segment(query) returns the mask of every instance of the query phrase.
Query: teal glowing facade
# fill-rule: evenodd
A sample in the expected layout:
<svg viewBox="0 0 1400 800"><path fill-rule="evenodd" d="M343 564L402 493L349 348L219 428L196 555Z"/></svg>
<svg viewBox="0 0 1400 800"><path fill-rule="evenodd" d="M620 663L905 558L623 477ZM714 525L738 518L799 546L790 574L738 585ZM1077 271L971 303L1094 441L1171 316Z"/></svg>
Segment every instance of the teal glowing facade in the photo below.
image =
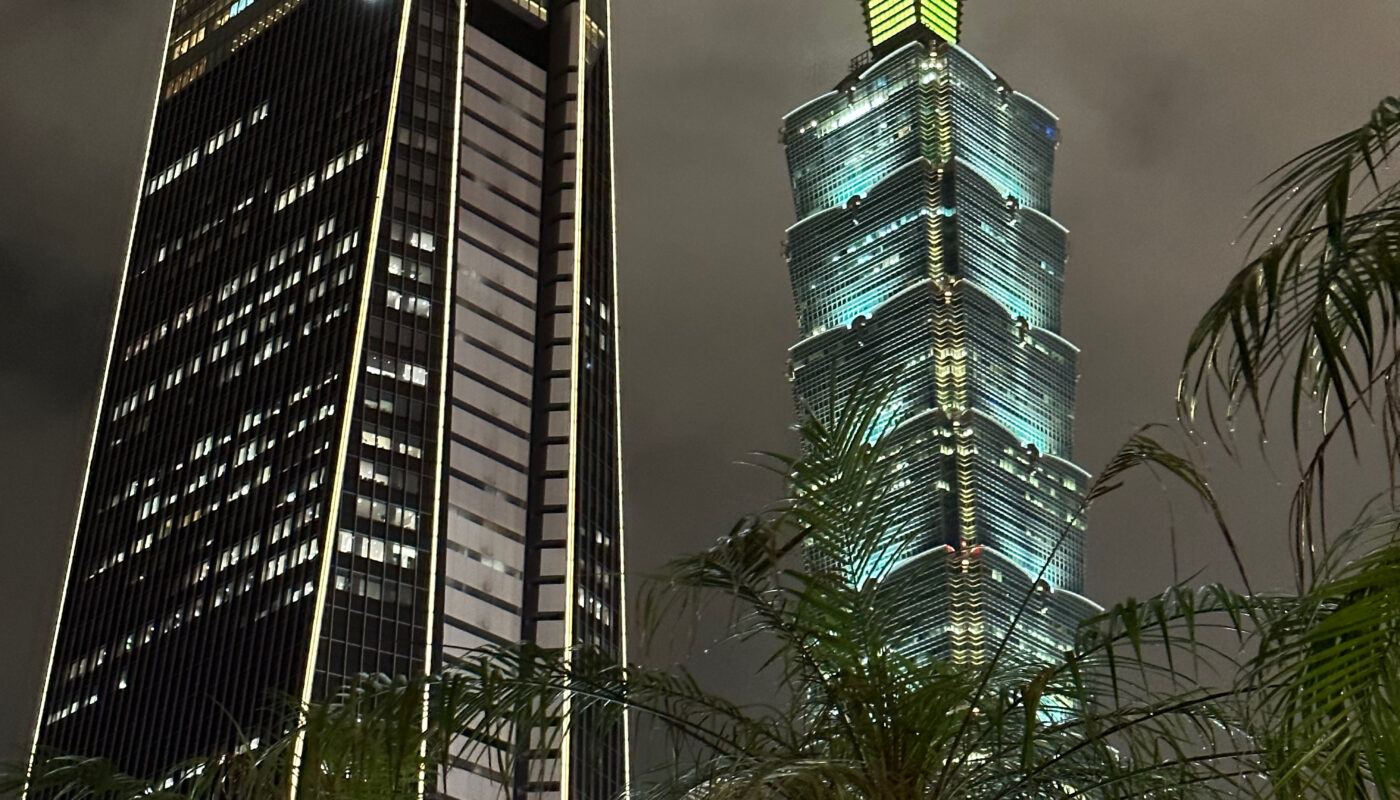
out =
<svg viewBox="0 0 1400 800"><path fill-rule="evenodd" d="M908 583L912 600L895 621L901 650L972 663L986 661L1008 629L1024 598L1032 597L1011 644L1023 656L1043 655L1066 647L1078 621L1098 608L1083 596L1083 521L1076 511L1090 476L1071 461L1077 348L1059 334L1067 232L1050 214L1052 172L1059 131L1055 115L1009 86L965 51L927 26L913 25L891 39L870 35L874 48L835 89L787 115L783 131L798 222L788 230L786 247L800 336L790 355L794 393L800 412L826 416L857 380L897 373L892 421L902 484L903 518L918 534L891 534L891 568L882 580Z"/></svg>

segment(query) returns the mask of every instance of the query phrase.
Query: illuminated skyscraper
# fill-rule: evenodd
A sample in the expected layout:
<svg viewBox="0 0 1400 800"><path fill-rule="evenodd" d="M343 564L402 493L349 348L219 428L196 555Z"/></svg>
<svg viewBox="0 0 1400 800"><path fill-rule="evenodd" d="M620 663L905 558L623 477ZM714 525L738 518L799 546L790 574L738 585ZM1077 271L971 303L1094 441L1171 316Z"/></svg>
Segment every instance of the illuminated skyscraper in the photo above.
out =
<svg viewBox="0 0 1400 800"><path fill-rule="evenodd" d="M1035 594L1012 645L1026 656L1065 647L1078 620L1097 608L1083 597L1083 523L1075 512L1089 476L1070 460L1077 349L1059 335L1066 230L1050 216L1052 168L1059 133L1056 116L1007 84L958 45L958 0L863 0L871 49L835 89L789 113L783 124L798 222L789 229L786 247L801 336L791 351L794 392L802 412L825 416L857 380L899 374L889 419L901 466L901 518L911 528L890 534L886 579L907 584L912 600L897 622L901 648L967 663L984 662L999 643L1024 597Z"/></svg>
<svg viewBox="0 0 1400 800"><path fill-rule="evenodd" d="M422 674L474 645L532 640L551 647L598 646L623 658L617 340L613 239L609 9L604 0L176 0L37 731L38 745L110 758L127 771L151 774L182 758L234 746L235 722L253 737L271 723L278 697L319 697L354 673ZM448 781L452 796L489 797L500 785L544 799L610 796L627 769L622 731L588 726L520 775L497 775L481 764L461 764Z"/></svg>

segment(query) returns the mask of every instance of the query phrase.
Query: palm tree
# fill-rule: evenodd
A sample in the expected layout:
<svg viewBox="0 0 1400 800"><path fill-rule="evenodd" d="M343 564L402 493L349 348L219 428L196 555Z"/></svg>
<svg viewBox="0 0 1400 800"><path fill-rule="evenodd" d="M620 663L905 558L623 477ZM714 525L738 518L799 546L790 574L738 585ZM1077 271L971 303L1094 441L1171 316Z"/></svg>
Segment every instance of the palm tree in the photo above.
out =
<svg viewBox="0 0 1400 800"><path fill-rule="evenodd" d="M1240 690L1250 692L1276 790L1283 796L1352 797L1393 796L1400 791L1400 663L1395 657L1400 640L1400 522L1396 505L1400 459L1400 184L1392 170L1400 134L1400 99L1385 98L1361 127L1310 149L1276 171L1252 215L1252 256L1198 325L1189 342L1178 398L1185 419L1204 418L1228 446L1237 421L1248 416L1265 436L1275 407L1285 408L1299 475L1291 506L1288 543L1293 555L1297 594L1285 613L1264 614L1252 598L1236 598L1232 608L1254 613L1254 655L1239 679ZM1341 457L1358 458L1368 433L1377 434L1386 456L1385 492L1342 534L1328 536L1326 465L1339 446L1351 450Z"/></svg>
<svg viewBox="0 0 1400 800"><path fill-rule="evenodd" d="M471 652L438 675L413 680L366 676L329 700L296 711L283 738L240 748L235 755L183 764L151 785L114 775L102 763L63 759L42 766L39 786L82 784L82 790L117 800L155 789L185 797L270 797L294 774L299 792L317 797L410 796L456 757L491 764L498 774L511 776L533 751L519 731L537 731L548 742L562 731L557 712L567 694L578 718L606 726L627 712L669 746L670 759L638 783L637 794L656 797L925 800L929 798L1135 797L1193 786L1193 795L1237 796L1256 770L1257 749L1239 734L1225 696L1185 677L1138 660L1132 677L1119 669L1138 629L1102 627L1079 649L1040 663L1013 659L1005 641L993 663L975 667L908 657L890 646L895 610L908 601L908 583L886 580L891 569L879 543L896 530L897 449L883 423L887 390L878 386L855 389L830 427L809 416L800 428L803 457L769 457L769 465L787 479L787 497L773 508L745 519L710 549L672 562L653 594L670 619L685 607L715 601L731 606L729 637L762 651L774 699L763 705L740 705L704 688L686 670L620 666L605 654L577 650L569 656L525 645ZM1085 502L1097 497L1132 466L1151 459L1190 477L1188 465L1172 462L1143 437L1123 452ZM1160 742L1190 742L1165 750Z"/></svg>

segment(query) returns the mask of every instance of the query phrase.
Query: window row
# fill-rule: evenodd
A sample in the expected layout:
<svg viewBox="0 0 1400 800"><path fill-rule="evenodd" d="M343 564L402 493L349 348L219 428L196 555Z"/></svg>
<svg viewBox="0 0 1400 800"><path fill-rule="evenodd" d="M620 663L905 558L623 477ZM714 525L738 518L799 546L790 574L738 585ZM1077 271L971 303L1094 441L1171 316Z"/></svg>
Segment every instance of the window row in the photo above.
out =
<svg viewBox="0 0 1400 800"><path fill-rule="evenodd" d="M427 386L428 372L427 368L406 361L402 362L376 353L368 353L366 363L366 370L369 374L387 377L411 383L418 386Z"/></svg>
<svg viewBox="0 0 1400 800"><path fill-rule="evenodd" d="M154 177L148 181L145 193L146 197L152 195L198 165L202 149L208 154L212 154L244 131L243 119L239 118L209 138L203 148L197 148L168 166ZM265 102L250 113L247 118L249 128L268 117L269 104Z"/></svg>
<svg viewBox="0 0 1400 800"><path fill-rule="evenodd" d="M415 510L404 506L363 497L356 497L356 517L384 523L410 531L417 530L419 513Z"/></svg>
<svg viewBox="0 0 1400 800"><path fill-rule="evenodd" d="M414 547L346 530L339 531L337 550L341 553L352 554L379 563L384 563L407 569L413 568L417 564L418 552Z"/></svg>

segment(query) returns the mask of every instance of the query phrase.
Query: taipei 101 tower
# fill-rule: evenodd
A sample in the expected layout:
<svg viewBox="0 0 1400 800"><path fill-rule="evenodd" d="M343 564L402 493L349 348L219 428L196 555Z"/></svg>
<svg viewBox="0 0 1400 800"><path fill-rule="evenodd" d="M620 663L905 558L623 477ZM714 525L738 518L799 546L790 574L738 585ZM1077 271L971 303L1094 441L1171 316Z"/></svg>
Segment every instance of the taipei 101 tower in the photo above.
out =
<svg viewBox="0 0 1400 800"><path fill-rule="evenodd" d="M896 374L890 437L899 462L901 519L913 529L891 533L883 578L913 588L893 627L902 652L976 665L990 659L1026 603L1009 645L1012 656L1039 658L1069 647L1077 622L1098 608L1083 596L1084 528L1077 508L1090 476L1071 461L1077 348L1060 335L1067 230L1051 216L1051 182L1060 126L1054 114L1013 88L959 45L960 0L861 0L871 49L856 59L837 87L786 115L783 132L798 222L788 230L786 248L800 334L790 353L794 395L801 413L827 418L858 381Z"/></svg>

